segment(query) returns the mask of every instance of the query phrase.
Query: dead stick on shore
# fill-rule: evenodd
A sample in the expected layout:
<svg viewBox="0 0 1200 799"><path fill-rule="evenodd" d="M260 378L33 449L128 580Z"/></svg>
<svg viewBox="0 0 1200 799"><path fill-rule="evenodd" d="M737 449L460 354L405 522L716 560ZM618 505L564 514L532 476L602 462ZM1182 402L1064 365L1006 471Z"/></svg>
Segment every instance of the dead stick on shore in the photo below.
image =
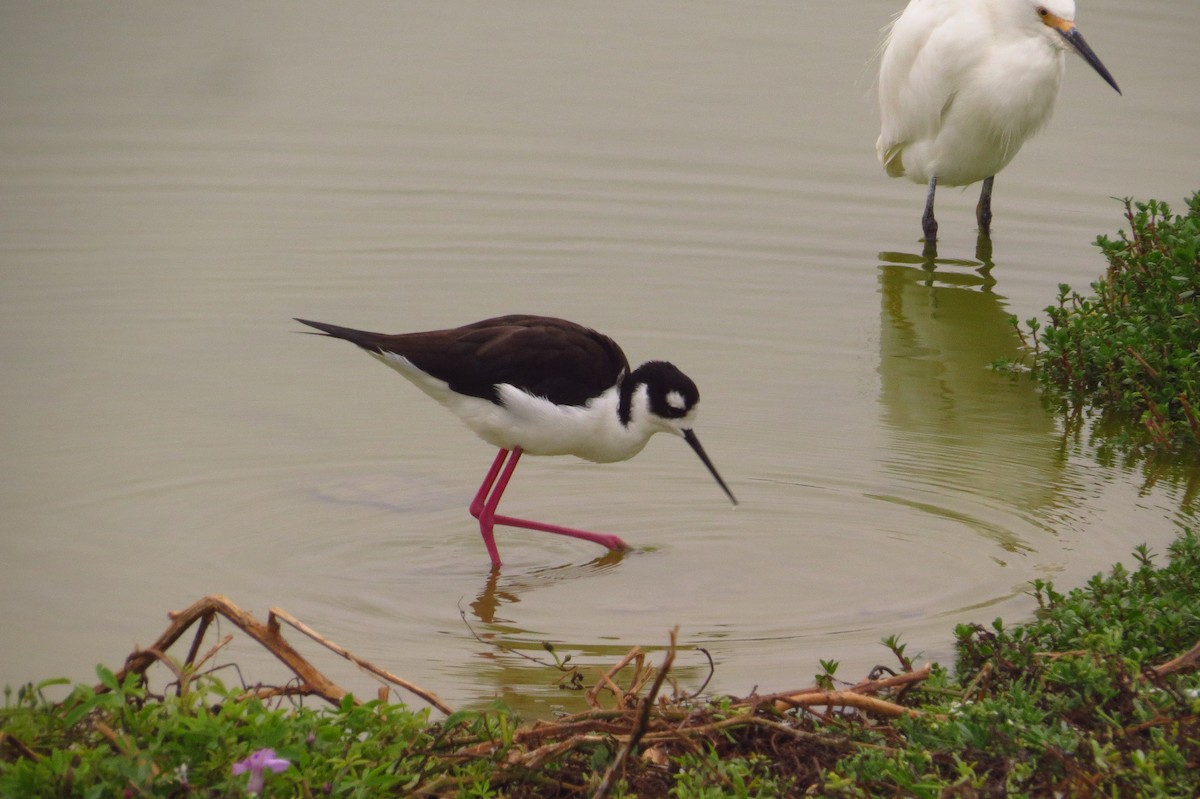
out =
<svg viewBox="0 0 1200 799"><path fill-rule="evenodd" d="M1145 666L1139 679L1145 680L1158 679L1174 673L1192 671L1200 669L1200 642L1198 642L1186 652L1157 666ZM1050 660L1054 660L1070 657L1085 657L1093 655L1092 651L1088 649L1071 650L1052 652L1037 652L1034 656Z"/></svg>
<svg viewBox="0 0 1200 799"><path fill-rule="evenodd" d="M629 737L607 769L599 785L593 794L591 799L603 799L608 796L624 769L625 762L648 728L650 715L662 685L671 667L675 656L678 627L671 629L669 649L650 689L643 698L636 724Z"/></svg>
<svg viewBox="0 0 1200 799"><path fill-rule="evenodd" d="M281 619L297 630L328 649L348 660L364 671L417 695L442 712L450 715L452 711L437 695L372 664L322 636L280 608L273 607L270 612L268 624L277 632L278 626L273 619Z"/></svg>
<svg viewBox="0 0 1200 799"><path fill-rule="evenodd" d="M199 623L199 629L190 649L185 667L193 662L199 650L200 640L217 614L223 616L270 652L293 672L301 683L301 693L318 695L332 704L338 704L348 693L327 678L285 640L281 634L278 619L283 619L305 634L375 675L416 694L448 715L452 710L433 694L370 664L323 638L284 612L273 608L268 624L263 624L223 595L208 595L182 611L169 613L170 625L151 647L138 650L129 655L124 666L115 676L119 683L132 673L144 674L193 624ZM108 690L102 685L96 687L97 692ZM207 660L211 652L200 660ZM216 648L225 645L223 640Z"/></svg>
<svg viewBox="0 0 1200 799"><path fill-rule="evenodd" d="M849 690L859 693L870 694L889 688L900 687L907 687L914 683L928 679L932 672L932 664L927 663L921 667L910 671L879 679L865 679L854 685Z"/></svg>
<svg viewBox="0 0 1200 799"><path fill-rule="evenodd" d="M894 718L906 715L914 718L928 716L934 718L942 718L936 714L931 714L884 700L850 691L815 691L810 693L797 694L777 700L776 705L787 707L850 707L887 718Z"/></svg>
<svg viewBox="0 0 1200 799"><path fill-rule="evenodd" d="M872 694L891 688L905 688L929 678L932 671L932 664L926 664L920 668L885 678L872 680L863 680L845 690L858 694ZM822 692L823 689L814 686L804 689L783 691L760 695L754 695L733 703L732 707L755 706L770 702L777 702L777 709L784 710L788 708L787 700L791 697L799 695L806 695Z"/></svg>
<svg viewBox="0 0 1200 799"><path fill-rule="evenodd" d="M634 646L623 658L601 675L600 680L590 689L585 693L585 699L590 707L595 708L599 707L598 694L602 689L606 687L613 692L618 710L625 710L624 693L614 681L614 676L632 661L642 655L640 647Z"/></svg>
<svg viewBox="0 0 1200 799"><path fill-rule="evenodd" d="M1189 650L1189 651L1158 666L1147 669L1151 677L1160 678L1176 672L1200 669L1200 641Z"/></svg>

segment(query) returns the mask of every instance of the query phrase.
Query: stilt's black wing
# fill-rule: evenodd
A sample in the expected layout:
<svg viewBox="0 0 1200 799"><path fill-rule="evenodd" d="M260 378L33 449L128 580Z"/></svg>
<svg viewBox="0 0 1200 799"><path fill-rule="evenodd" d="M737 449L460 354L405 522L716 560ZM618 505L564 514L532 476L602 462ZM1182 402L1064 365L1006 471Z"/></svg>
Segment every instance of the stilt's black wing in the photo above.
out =
<svg viewBox="0 0 1200 799"><path fill-rule="evenodd" d="M558 318L529 315L510 315L484 320L453 329L394 335L385 335L300 319L296 319L330 336L344 339L374 353L398 353L424 372L448 383L452 391L497 401L496 385L506 383L561 405L581 405L616 384L630 366L620 347L611 339L591 329Z"/></svg>

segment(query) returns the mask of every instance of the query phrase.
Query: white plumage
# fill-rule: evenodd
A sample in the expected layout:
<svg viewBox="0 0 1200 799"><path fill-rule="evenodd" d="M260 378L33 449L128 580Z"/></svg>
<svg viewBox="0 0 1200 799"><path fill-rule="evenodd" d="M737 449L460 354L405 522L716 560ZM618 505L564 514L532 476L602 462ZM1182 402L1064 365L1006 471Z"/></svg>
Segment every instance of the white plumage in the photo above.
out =
<svg viewBox="0 0 1200 799"><path fill-rule="evenodd" d="M1075 51L1119 92L1118 86L1075 27L1075 4L1070 0L912 0L887 31L879 74L880 135L875 149L888 175L929 185L923 227L927 242L935 240L937 224L932 211L936 185L962 186L985 180L977 213L981 234L989 236L991 179L1012 160L1026 140L1043 128L1051 117L1065 70L1065 53Z"/></svg>

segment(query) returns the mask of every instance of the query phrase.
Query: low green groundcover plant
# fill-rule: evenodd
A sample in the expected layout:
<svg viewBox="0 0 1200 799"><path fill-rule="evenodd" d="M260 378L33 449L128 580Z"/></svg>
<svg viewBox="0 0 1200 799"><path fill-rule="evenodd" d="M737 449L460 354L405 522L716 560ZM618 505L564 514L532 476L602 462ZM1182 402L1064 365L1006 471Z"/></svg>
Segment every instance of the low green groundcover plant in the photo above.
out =
<svg viewBox="0 0 1200 799"><path fill-rule="evenodd" d="M268 795L289 796L322 795L337 784L337 795L383 796L400 794L405 785L419 778L421 755L434 734L424 712L414 713L399 705L356 704L351 697L334 710L317 710L301 707L271 708L254 699L235 701L214 676L193 682L197 689L178 696L150 697L131 674L127 684L118 685L111 671L101 667L97 669L106 692L80 684L63 703L48 702L42 694L49 684L23 688L14 695L6 691L0 766L0 797L246 796L254 785L254 774L234 767L265 750L291 767L278 772L262 770L258 776Z"/></svg>
<svg viewBox="0 0 1200 799"><path fill-rule="evenodd" d="M1034 369L1044 384L1054 389L1072 412L1085 408L1098 409L1102 423L1129 417L1140 421L1146 433L1136 439L1120 442L1123 447L1173 451L1184 448L1194 451L1200 442L1200 195L1197 191L1187 202L1187 214L1176 216L1165 202L1124 200L1129 232L1121 231L1115 240L1101 235L1096 242L1109 263L1105 275L1091 284L1091 294L1083 294L1061 283L1056 303L1045 309L1049 318L1044 327L1037 318L1028 319L1024 328L1013 319L1019 335L1034 354Z"/></svg>
<svg viewBox="0 0 1200 799"><path fill-rule="evenodd" d="M934 666L931 675L891 698L909 713L894 718L847 710L791 709L772 700L677 699L627 711L595 711L556 723L521 725L504 706L457 712L437 723L401 705L346 699L332 708L276 707L225 689L213 674L191 678L183 691L154 696L132 676L123 684L102 667L99 687L77 686L65 701L49 701L44 694L55 681L7 692L0 716L0 797L272 796L625 797L903 797L1198 796L1200 786L1200 538L1185 530L1160 566L1144 547L1135 550L1136 568L1119 566L1064 595L1042 580L1030 586L1040 611L1026 624L957 627L956 669ZM650 719L649 731L605 794L599 789L618 751L627 746L636 716ZM836 661L823 661L817 684L836 691ZM884 642L906 669L912 667L903 646L894 637Z"/></svg>
<svg viewBox="0 0 1200 799"><path fill-rule="evenodd" d="M997 618L990 627L964 625L957 627L957 666L954 676L924 687L924 716L899 719L874 749L864 748L835 765L825 776L826 796L1200 797L1200 622L1200 539L1186 531L1170 548L1170 562L1158 568L1144 546L1134 551L1138 566L1131 572L1121 565L1064 595L1042 580L1031 585L1040 608L1033 621L1010 628Z"/></svg>

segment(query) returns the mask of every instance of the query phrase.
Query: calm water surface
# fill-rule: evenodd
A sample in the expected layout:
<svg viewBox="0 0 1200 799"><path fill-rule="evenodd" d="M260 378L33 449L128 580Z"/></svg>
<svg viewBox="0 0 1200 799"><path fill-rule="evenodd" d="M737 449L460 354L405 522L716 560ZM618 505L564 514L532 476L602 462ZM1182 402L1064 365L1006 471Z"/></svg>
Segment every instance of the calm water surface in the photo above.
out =
<svg viewBox="0 0 1200 799"><path fill-rule="evenodd" d="M684 646L708 648L718 665L711 689L739 693L806 686L820 658L838 658L849 680L887 657L878 640L894 632L927 657L949 658L954 623L1027 615L1029 579L1074 585L1146 542L1160 549L1192 518L1195 475L1173 470L1150 482L1140 469L1105 463L1043 407L1033 386L986 369L1018 349L1006 317L1036 315L1064 281L1082 289L1105 268L1091 240L1121 225L1117 195L1180 201L1196 187L1200 4L1175 2L1131 15L1118 0L1080 2L1080 26L1125 90L1121 97L1073 58L1055 120L996 181L994 269L974 269L974 189L939 194L943 264L925 269L917 257L922 187L885 179L874 157L873 55L879 30L903 3L356 3L343 5L140 3L5 4L0 10L0 510L0 683L64 675L79 681L158 636L170 611L217 592L260 614L279 605L346 647L462 706L501 696L532 713L575 702L549 671L478 639L539 655L544 640L585 666L609 665L632 646L660 647L676 624ZM633 361L670 358L698 381L704 398L698 433L742 503L735 511L682 443L659 436L631 463L599 466L568 459L526 459L503 504L509 513L618 533L638 549L612 558L584 543L520 530L499 532L504 569L494 576L466 505L494 454L433 402L350 346L295 334L294 315L391 332L448 326L518 310L564 316L613 334ZM271 677L271 661L247 646L230 653L252 680ZM676 663L686 686L707 675L705 657L688 649ZM317 662L360 693L372 684L319 656Z"/></svg>

